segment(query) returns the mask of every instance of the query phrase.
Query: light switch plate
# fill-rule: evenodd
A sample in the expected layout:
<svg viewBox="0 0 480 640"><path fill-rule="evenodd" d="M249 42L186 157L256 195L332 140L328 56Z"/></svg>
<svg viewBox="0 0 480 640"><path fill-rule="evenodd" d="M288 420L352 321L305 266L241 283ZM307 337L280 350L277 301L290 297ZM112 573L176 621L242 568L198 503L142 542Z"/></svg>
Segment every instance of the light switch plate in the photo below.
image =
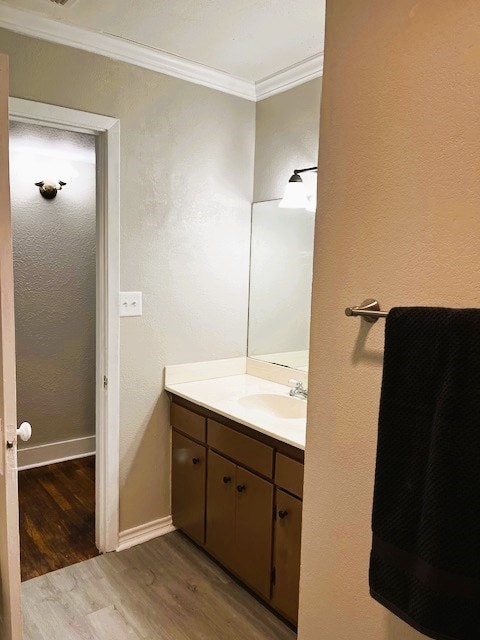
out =
<svg viewBox="0 0 480 640"><path fill-rule="evenodd" d="M142 292L120 292L120 317L135 317L142 316Z"/></svg>

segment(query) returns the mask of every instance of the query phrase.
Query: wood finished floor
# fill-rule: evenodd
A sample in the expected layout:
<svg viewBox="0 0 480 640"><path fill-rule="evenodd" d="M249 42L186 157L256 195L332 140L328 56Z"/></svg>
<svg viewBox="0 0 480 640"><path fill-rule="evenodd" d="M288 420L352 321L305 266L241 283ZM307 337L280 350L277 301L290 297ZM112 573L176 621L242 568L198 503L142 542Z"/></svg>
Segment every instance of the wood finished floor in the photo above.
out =
<svg viewBox="0 0 480 640"><path fill-rule="evenodd" d="M19 472L19 489L21 560L22 580L28 580L91 558L99 554L95 546L95 456L41 467Z"/></svg>
<svg viewBox="0 0 480 640"><path fill-rule="evenodd" d="M177 531L122 552L106 554L59 571L25 582L23 586L24 640L293 640L297 635L228 575L208 557Z"/></svg>

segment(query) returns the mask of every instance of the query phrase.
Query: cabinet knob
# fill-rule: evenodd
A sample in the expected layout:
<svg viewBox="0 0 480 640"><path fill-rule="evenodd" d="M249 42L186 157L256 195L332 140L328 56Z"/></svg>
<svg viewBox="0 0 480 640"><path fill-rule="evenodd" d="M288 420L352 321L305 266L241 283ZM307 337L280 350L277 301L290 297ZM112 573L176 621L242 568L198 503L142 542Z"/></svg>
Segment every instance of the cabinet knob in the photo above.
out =
<svg viewBox="0 0 480 640"><path fill-rule="evenodd" d="M200 458L197 457L192 459L193 464L196 465L200 464Z"/></svg>
<svg viewBox="0 0 480 640"><path fill-rule="evenodd" d="M237 491L240 493L244 492L246 488L246 486L244 485L238 485L237 487Z"/></svg>
<svg viewBox="0 0 480 640"><path fill-rule="evenodd" d="M232 478L228 476L224 476L223 479L224 484L227 484L231 482Z"/></svg>
<svg viewBox="0 0 480 640"><path fill-rule="evenodd" d="M288 511L285 510L277 512L280 519L285 519L287 516L288 515Z"/></svg>

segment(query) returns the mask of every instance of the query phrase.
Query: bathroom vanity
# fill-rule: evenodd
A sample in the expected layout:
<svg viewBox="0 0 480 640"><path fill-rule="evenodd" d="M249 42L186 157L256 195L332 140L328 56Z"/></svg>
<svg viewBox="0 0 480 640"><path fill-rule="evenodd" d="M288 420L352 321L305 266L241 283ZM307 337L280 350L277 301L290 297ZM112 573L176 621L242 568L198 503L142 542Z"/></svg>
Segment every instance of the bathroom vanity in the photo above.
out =
<svg viewBox="0 0 480 640"><path fill-rule="evenodd" d="M293 624L297 624L300 563L301 531L306 402L288 396L288 387L245 375L227 378L167 386L171 394L172 458L172 507L173 523L272 607Z"/></svg>
<svg viewBox="0 0 480 640"><path fill-rule="evenodd" d="M248 357L167 367L166 388L171 397L172 455L172 515L174 524L292 624L297 625L306 419L306 393L303 386L307 384L314 227L315 214L304 209L287 209L280 207L280 201L267 201L252 205L252 219L248 340ZM296 378L295 398L290 396L289 378Z"/></svg>

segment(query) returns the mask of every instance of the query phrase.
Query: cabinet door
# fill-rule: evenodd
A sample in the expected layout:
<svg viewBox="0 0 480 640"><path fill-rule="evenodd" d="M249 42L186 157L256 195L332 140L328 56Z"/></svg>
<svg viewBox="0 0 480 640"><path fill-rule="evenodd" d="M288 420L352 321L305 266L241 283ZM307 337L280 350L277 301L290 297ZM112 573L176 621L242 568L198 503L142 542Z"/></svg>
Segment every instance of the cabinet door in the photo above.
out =
<svg viewBox="0 0 480 640"><path fill-rule="evenodd" d="M203 545L205 540L205 505L206 483L206 452L205 447L196 443L173 430L172 443L172 513L174 525L183 531L198 543Z"/></svg>
<svg viewBox="0 0 480 640"><path fill-rule="evenodd" d="M273 485L257 476L237 466L236 487L235 549L235 556L233 569L245 583L265 598L270 599L271 585L272 531L273 527Z"/></svg>
<svg viewBox="0 0 480 640"><path fill-rule="evenodd" d="M277 609L288 619L296 625L298 616L301 538L302 512L302 501L293 497L281 490L277 489L276 494L276 516L274 536L274 553L273 558L275 573L275 578L272 593L272 604Z"/></svg>
<svg viewBox="0 0 480 640"><path fill-rule="evenodd" d="M207 506L206 531L206 547L214 556L228 567L232 568L234 556L234 547L236 475L236 465L210 450L208 454Z"/></svg>

